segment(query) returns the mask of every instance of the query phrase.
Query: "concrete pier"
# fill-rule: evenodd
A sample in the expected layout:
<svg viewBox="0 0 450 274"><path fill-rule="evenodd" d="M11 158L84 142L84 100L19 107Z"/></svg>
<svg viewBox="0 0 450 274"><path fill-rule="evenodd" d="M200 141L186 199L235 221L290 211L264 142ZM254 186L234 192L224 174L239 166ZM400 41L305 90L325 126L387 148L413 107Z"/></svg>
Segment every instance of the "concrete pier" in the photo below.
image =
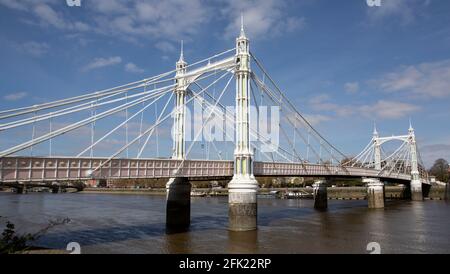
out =
<svg viewBox="0 0 450 274"><path fill-rule="evenodd" d="M52 193L54 194L58 194L62 192L62 188L58 186L54 187L52 187Z"/></svg>
<svg viewBox="0 0 450 274"><path fill-rule="evenodd" d="M371 208L384 208L385 200L385 189L384 185L379 179L371 178L366 178L362 180L364 181L362 182L367 183L367 193L368 207Z"/></svg>
<svg viewBox="0 0 450 274"><path fill-rule="evenodd" d="M249 231L257 229L257 193L258 185L256 179L243 176L235 176L228 186L229 190L229 231Z"/></svg>
<svg viewBox="0 0 450 274"><path fill-rule="evenodd" d="M166 227L171 230L180 230L187 229L190 224L190 199L191 185L188 179L181 177L171 178L166 185L167 198L166 211Z"/></svg>
<svg viewBox="0 0 450 274"><path fill-rule="evenodd" d="M17 193L20 194L26 194L28 193L27 186L25 185L20 185L17 189Z"/></svg>
<svg viewBox="0 0 450 274"><path fill-rule="evenodd" d="M422 184L420 178L419 180L411 180L410 186L411 192L411 199L414 201L423 201L423 199Z"/></svg>
<svg viewBox="0 0 450 274"><path fill-rule="evenodd" d="M323 180L318 180L320 181L316 181L313 185L314 201L314 208L317 209L322 210L327 209L328 200L327 189L327 182Z"/></svg>

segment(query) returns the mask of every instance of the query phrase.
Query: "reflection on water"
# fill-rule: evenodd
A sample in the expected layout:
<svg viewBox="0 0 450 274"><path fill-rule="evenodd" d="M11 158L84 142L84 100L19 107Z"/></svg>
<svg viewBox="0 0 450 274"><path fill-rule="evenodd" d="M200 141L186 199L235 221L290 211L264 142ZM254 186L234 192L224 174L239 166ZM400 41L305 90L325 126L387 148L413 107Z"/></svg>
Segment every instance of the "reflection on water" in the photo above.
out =
<svg viewBox="0 0 450 274"><path fill-rule="evenodd" d="M227 198L192 198L192 223L188 232L167 234L165 230L165 197L130 195L86 194L36 194L20 195L0 192L0 215L10 218L20 228L20 232L34 232L45 226L50 219L69 217L72 221L67 225L57 227L39 241L40 245L52 248L65 248L68 243L74 241L80 243L83 253L367 253L366 247L369 242L380 242L382 253L450 253L450 204L438 201L412 202L404 201L388 202L385 209L372 210L367 208L367 201L329 201L329 209L324 212L313 210L313 200L298 200L258 199L258 230L251 232L232 232L227 230L228 215Z"/></svg>

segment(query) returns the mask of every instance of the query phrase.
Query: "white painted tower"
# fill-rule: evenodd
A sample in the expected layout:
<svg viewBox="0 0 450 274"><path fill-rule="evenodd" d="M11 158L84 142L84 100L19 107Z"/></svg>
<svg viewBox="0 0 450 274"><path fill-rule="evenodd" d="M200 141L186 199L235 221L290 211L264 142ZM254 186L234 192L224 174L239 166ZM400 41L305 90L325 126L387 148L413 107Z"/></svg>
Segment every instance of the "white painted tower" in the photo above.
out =
<svg viewBox="0 0 450 274"><path fill-rule="evenodd" d="M409 134L409 140L411 159L411 196L412 200L423 200L422 187L418 165L418 159L416 142L414 129L410 121Z"/></svg>
<svg viewBox="0 0 450 274"><path fill-rule="evenodd" d="M167 202L166 207L166 225L169 231L184 231L190 226L190 199L191 185L187 178L181 177L174 177L169 179L166 185ZM188 86L188 82L184 76L186 73L187 64L184 60L183 41L181 44L181 51L179 60L176 63L176 71L175 104L174 130L173 149L172 159L181 160L185 159L185 114L186 108L185 104L186 100L186 91Z"/></svg>
<svg viewBox="0 0 450 274"><path fill-rule="evenodd" d="M256 196L258 188L258 184L253 174L253 154L250 148L250 142L249 133L250 127L249 123L250 119L249 115L250 97L250 63L249 40L245 34L243 20L241 16L241 28L240 35L236 40L236 69L235 73L236 83L236 147L234 153L234 176L228 186L229 192L229 229L235 231L240 231L255 230L257 226L257 205Z"/></svg>
<svg viewBox="0 0 450 274"><path fill-rule="evenodd" d="M184 55L183 42L181 42L181 51L179 60L176 63L176 80L175 95L176 105L175 103L176 110L174 120L174 134L173 155L173 159L181 160L185 158L185 115L186 107L184 106L186 99L186 95L187 83L186 78L183 77L186 73L187 64L184 60Z"/></svg>
<svg viewBox="0 0 450 274"><path fill-rule="evenodd" d="M381 162L381 144L379 139L379 135L377 131L376 125L374 124L373 138L374 146L374 152L375 168L376 170L380 170L382 169Z"/></svg>

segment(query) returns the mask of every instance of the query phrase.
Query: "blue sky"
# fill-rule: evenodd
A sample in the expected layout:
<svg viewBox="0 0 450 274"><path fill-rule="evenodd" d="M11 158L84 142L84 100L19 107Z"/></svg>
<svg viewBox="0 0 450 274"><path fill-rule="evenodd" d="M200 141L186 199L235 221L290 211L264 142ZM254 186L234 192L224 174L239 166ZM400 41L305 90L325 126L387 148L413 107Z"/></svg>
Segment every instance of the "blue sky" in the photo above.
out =
<svg viewBox="0 0 450 274"><path fill-rule="evenodd" d="M244 13L247 33L251 40L251 50L264 64L278 84L324 135L343 152L354 155L370 141L374 119L381 135L406 134L411 117L418 138L423 159L429 165L438 157L450 158L450 2L446 0L382 0L381 7L369 7L364 0L333 1L325 0L255 0L179 1L83 0L81 7L68 7L65 0L0 0L0 109L8 109L68 97L133 81L173 69L179 54L179 40L185 40L185 57L189 63L233 47L239 30L240 12Z"/></svg>

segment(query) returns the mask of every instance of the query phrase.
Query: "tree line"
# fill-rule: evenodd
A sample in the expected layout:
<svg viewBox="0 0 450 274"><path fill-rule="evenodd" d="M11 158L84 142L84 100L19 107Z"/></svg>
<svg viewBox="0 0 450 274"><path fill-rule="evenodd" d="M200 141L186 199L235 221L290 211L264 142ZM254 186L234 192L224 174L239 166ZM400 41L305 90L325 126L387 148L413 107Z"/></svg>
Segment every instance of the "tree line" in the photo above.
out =
<svg viewBox="0 0 450 274"><path fill-rule="evenodd" d="M435 161L434 165L430 168L429 173L431 176L435 176L437 181L445 182L449 182L450 180L450 171L449 164L446 160L441 158Z"/></svg>

